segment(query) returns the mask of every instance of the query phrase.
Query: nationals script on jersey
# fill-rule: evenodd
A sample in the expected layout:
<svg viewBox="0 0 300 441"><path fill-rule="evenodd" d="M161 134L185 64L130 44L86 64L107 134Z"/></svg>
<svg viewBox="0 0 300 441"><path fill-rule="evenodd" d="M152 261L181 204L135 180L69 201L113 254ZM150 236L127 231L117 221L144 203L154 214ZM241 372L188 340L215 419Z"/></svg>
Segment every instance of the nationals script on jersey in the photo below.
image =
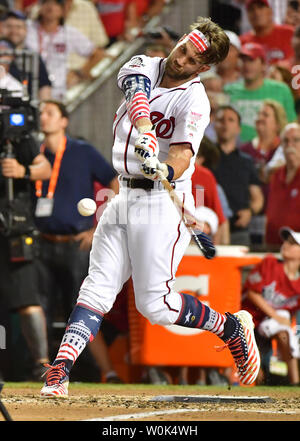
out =
<svg viewBox="0 0 300 441"><path fill-rule="evenodd" d="M177 87L171 88L163 88L159 87L163 75L166 59L141 55L134 57L120 69L118 77L118 85L121 89L125 77L129 75L138 74L146 76L151 81L150 108L151 123L155 124L157 137L159 144L159 154L158 158L161 162L166 160L170 146L176 144L189 144L193 152L193 156L189 167L177 181L186 181L190 179L194 169L195 158L205 130L209 122L210 114L210 105L203 85L198 77ZM144 177L140 171L141 163L134 153L134 143L138 133L129 120L125 100L116 112L113 127L114 136L113 155L113 164L118 173L124 176Z"/></svg>

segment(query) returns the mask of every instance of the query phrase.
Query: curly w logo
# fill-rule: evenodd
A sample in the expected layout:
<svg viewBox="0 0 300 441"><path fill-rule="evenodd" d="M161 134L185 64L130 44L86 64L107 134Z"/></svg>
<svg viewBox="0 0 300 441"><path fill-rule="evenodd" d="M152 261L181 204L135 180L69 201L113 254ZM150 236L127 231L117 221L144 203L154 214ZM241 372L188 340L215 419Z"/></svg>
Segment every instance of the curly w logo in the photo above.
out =
<svg viewBox="0 0 300 441"><path fill-rule="evenodd" d="M171 138L175 128L175 119L174 117L170 117L170 119L164 118L164 114L160 112L156 111L152 112L151 111L150 119L151 117L151 121L156 127L156 133L157 137L165 139L167 139Z"/></svg>

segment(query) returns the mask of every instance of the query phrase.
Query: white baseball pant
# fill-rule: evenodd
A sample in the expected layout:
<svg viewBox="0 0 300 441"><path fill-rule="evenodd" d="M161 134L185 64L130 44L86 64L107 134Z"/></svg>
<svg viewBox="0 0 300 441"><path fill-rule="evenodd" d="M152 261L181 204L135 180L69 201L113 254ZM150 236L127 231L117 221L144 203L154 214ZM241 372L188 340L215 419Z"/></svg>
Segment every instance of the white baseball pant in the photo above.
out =
<svg viewBox="0 0 300 441"><path fill-rule="evenodd" d="M139 312L147 318L152 324L169 325L174 323L178 318L181 307L181 296L173 288L177 268L191 239L189 233L181 220L180 213L174 205L166 191L158 189L148 191L140 189L131 189L121 186L120 193L110 201L102 215L95 232L90 257L89 273L82 284L77 301L104 314L112 308L117 295L126 281L132 276L136 306ZM191 192L184 193L176 191L179 197L183 198L185 206L190 212L194 212L194 201Z"/></svg>

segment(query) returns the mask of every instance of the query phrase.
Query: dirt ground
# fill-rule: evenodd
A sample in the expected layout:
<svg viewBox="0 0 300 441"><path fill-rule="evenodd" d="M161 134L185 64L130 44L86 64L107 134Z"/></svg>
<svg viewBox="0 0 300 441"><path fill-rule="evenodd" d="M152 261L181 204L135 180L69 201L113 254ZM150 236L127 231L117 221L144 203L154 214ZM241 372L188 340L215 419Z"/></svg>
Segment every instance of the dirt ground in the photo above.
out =
<svg viewBox="0 0 300 441"><path fill-rule="evenodd" d="M82 421L94 419L98 421L239 421L300 421L300 387L234 387L230 389L226 387L204 386L166 386L140 385L116 385L77 383L70 384L68 399L51 398L47 399L39 398L40 384L30 383L5 383L1 395L1 400L13 421ZM223 397L232 398L246 397L266 399L266 402L223 402ZM218 402L190 402L191 397L218 397ZM186 397L184 401L158 401L157 396L168 397ZM0 413L0 421L5 419Z"/></svg>

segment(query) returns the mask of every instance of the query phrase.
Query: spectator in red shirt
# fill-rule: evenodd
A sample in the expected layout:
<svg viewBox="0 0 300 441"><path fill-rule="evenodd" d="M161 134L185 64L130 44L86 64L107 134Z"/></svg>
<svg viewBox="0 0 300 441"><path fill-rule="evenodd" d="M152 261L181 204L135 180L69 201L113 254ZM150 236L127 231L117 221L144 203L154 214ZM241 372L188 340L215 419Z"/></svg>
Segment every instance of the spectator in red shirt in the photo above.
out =
<svg viewBox="0 0 300 441"><path fill-rule="evenodd" d="M223 213L223 210L218 196L217 187L217 183L216 179L211 171L207 168L203 166L196 162L195 166L195 170L192 177L192 189L196 207L203 205L210 208L218 214L219 223L223 223L226 219Z"/></svg>
<svg viewBox="0 0 300 441"><path fill-rule="evenodd" d="M118 40L124 40L131 41L135 38L134 31L137 27L136 0L91 0L95 4L102 22L110 39L110 44Z"/></svg>
<svg viewBox="0 0 300 441"><path fill-rule="evenodd" d="M294 333L291 327L291 318L299 308L300 304L300 233L285 227L280 230L281 238L284 240L280 250L282 259L278 259L272 255L268 255L257 265L252 269L245 283L242 307L251 313L256 327L256 338L262 357L262 366L267 373L268 370L269 357L265 354L271 351L271 339L275 337L281 360L287 362L289 382L294 385L299 385L298 361L299 355L299 347ZM263 380L262 375L258 375L257 383Z"/></svg>
<svg viewBox="0 0 300 441"><path fill-rule="evenodd" d="M217 183L216 179L211 171L205 166L201 165L204 161L203 156L201 159L200 153L195 164L195 170L192 176L192 191L195 201L196 208L203 205L216 213L218 220L218 228L213 236L214 244L229 244L230 240L229 229L229 223L224 214L218 192Z"/></svg>
<svg viewBox="0 0 300 441"><path fill-rule="evenodd" d="M218 226L217 231L213 236L214 243L220 245L228 245L230 242L230 231L228 218L232 215L232 213L228 205L225 207L223 205L224 201L221 199L220 188L212 171L216 166L220 158L219 148L204 135L197 154L195 165L195 170L192 176L192 191L194 198L196 208L204 205L206 207L210 209L216 214L218 221ZM221 194L225 197L224 192ZM228 203L227 198L225 202ZM227 214L226 208L229 212Z"/></svg>
<svg viewBox="0 0 300 441"><path fill-rule="evenodd" d="M246 3L247 13L249 21L252 27L252 30L241 35L241 40L242 44L249 43L249 42L261 44L265 48L268 63L271 64L288 59L293 56L293 51L291 46L291 42L294 28L292 26L283 24L276 24L273 19L273 12L268 0L247 0Z"/></svg>
<svg viewBox="0 0 300 441"><path fill-rule="evenodd" d="M300 123L291 123L286 126L282 134L282 143L283 151L286 162L284 166L278 168L273 174L270 181L268 200L266 211L266 243L269 249L277 250L281 244L278 232L283 225L287 225L296 231L300 231L300 137Z"/></svg>

